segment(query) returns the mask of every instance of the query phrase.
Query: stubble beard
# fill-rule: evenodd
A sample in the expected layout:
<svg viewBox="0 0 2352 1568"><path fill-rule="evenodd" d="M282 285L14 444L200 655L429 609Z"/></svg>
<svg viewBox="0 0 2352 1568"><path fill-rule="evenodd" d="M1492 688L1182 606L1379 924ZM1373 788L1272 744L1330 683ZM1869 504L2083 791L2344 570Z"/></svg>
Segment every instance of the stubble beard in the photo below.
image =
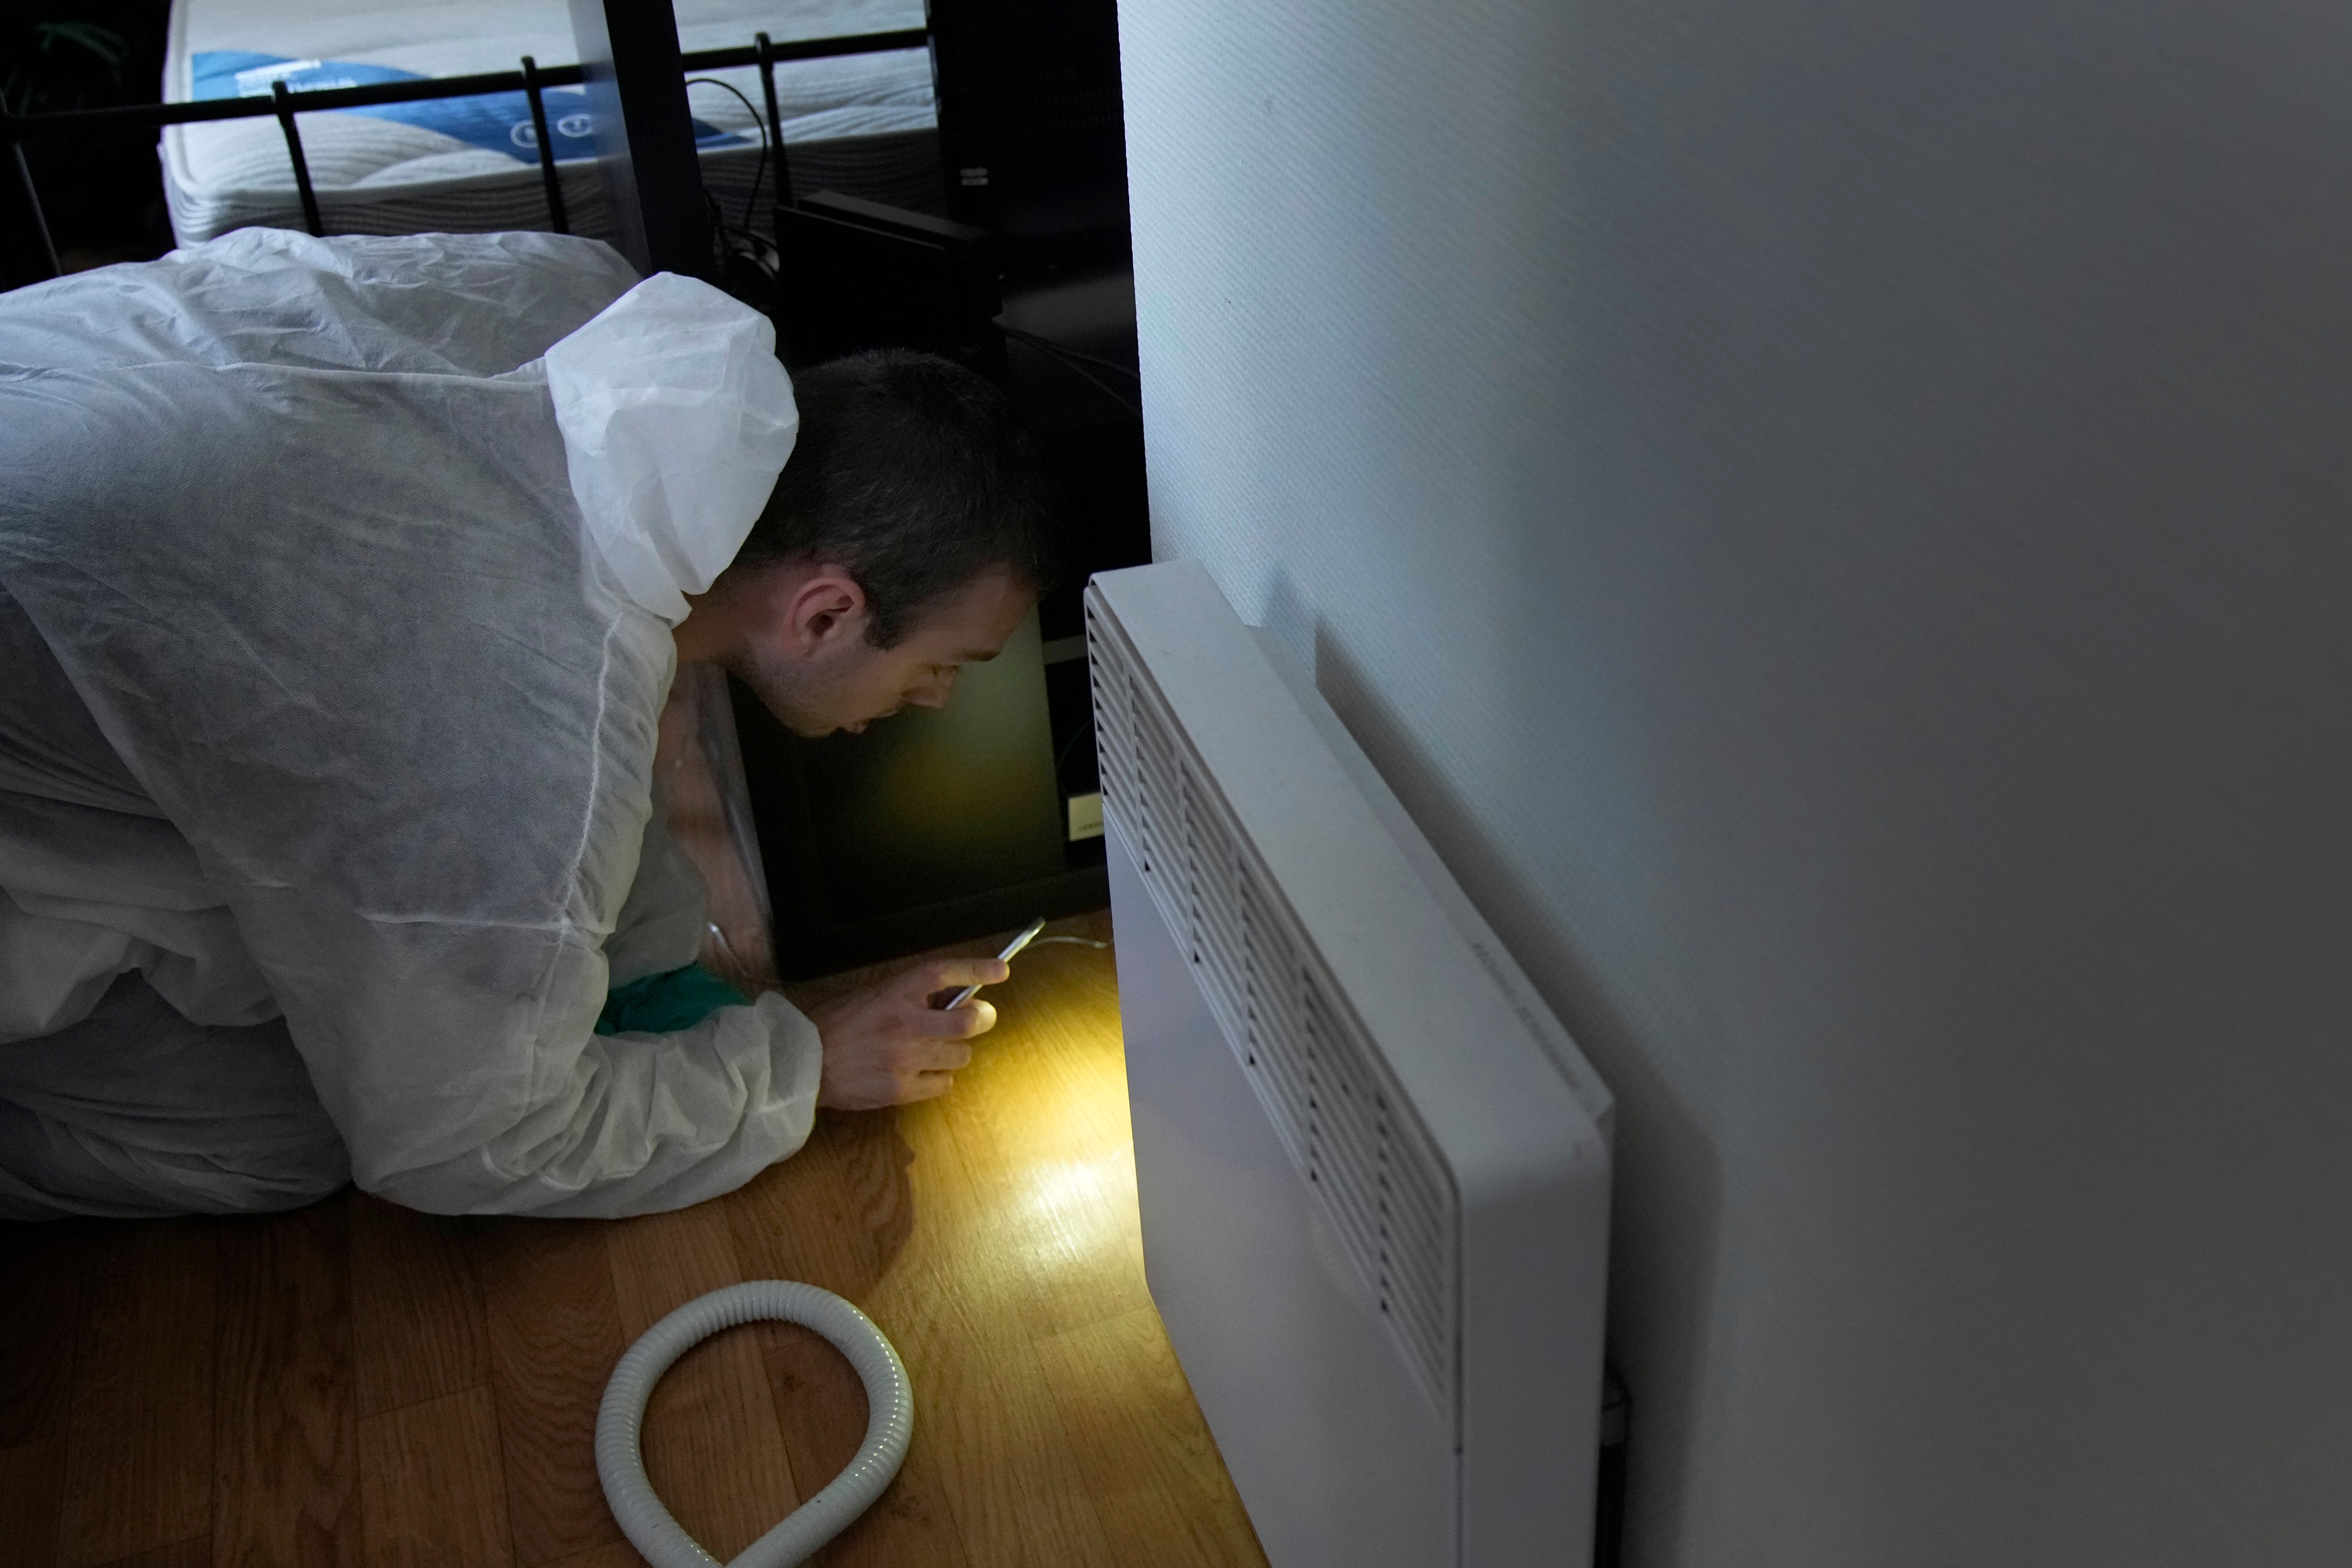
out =
<svg viewBox="0 0 2352 1568"><path fill-rule="evenodd" d="M730 672L748 686L763 705L789 731L806 740L821 739L834 732L840 725L828 715L825 699L830 683L813 671L793 670L789 677L753 658L742 665L730 667Z"/></svg>

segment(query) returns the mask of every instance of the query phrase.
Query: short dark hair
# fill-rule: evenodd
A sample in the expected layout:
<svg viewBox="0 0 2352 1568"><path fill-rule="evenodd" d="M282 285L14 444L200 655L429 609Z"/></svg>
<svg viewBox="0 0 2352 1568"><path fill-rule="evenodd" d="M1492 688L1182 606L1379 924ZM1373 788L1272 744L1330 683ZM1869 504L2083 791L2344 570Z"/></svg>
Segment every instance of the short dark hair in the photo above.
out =
<svg viewBox="0 0 2352 1568"><path fill-rule="evenodd" d="M808 560L837 564L853 574L868 599L869 637L878 647L893 646L926 610L994 567L1042 595L1059 575L1060 492L1004 392L974 372L936 355L887 348L856 353L798 373L793 381L800 424L793 453L736 561L753 567Z"/></svg>

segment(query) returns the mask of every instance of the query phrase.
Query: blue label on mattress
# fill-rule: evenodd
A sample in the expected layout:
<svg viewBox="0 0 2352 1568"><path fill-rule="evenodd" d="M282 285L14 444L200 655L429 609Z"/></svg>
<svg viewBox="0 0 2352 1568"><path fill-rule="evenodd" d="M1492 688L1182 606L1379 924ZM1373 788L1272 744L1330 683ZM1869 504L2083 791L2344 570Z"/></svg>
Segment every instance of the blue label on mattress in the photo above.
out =
<svg viewBox="0 0 2352 1568"><path fill-rule="evenodd" d="M193 58L193 88L194 100L271 96L273 82L283 79L291 92L429 79L417 73L376 65L293 58L244 51L202 51ZM537 137L525 92L509 92L373 106L337 111L412 124L525 163L538 160ZM544 106L558 161L594 156L593 126L583 89L543 89ZM698 148L747 144L748 139L697 121L692 121Z"/></svg>

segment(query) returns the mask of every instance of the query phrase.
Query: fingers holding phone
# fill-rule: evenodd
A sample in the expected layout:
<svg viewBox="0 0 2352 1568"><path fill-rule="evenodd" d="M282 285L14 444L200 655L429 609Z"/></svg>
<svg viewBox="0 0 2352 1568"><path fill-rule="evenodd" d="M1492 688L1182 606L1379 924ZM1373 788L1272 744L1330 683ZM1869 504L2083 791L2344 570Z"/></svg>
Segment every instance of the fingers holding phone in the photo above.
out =
<svg viewBox="0 0 2352 1568"><path fill-rule="evenodd" d="M1009 963L1037 937L1046 923L1044 917L1038 917L1013 937L997 956L997 962L1005 967L1009 976ZM934 998L934 1005L946 1010L959 1009L969 1004L982 984L994 984L996 980L967 984L962 989L948 994L944 1002Z"/></svg>
<svg viewBox="0 0 2352 1568"><path fill-rule="evenodd" d="M1009 964L1002 959L963 958L931 962L810 1010L824 1052L817 1104L833 1109L868 1110L933 1098L951 1088L953 1074L970 1063L969 1041L994 1026L997 1011L985 1000L973 1000L950 1009L933 1005L934 996L965 994L1009 977Z"/></svg>

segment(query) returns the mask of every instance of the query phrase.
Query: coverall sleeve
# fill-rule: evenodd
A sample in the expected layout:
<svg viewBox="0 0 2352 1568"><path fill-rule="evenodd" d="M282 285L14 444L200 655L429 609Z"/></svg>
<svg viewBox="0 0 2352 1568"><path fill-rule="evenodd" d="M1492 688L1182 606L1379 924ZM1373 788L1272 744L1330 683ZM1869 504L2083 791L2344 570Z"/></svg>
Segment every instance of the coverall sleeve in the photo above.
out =
<svg viewBox="0 0 2352 1568"><path fill-rule="evenodd" d="M698 870L667 829L664 812L656 808L646 826L637 870L614 931L603 944L611 985L615 988L694 963L700 953L709 919L708 889Z"/></svg>
<svg viewBox="0 0 2352 1568"><path fill-rule="evenodd" d="M248 884L235 897L238 922L281 1005L316 1089L349 1147L355 1183L404 1205L434 1212L613 1216L677 1208L732 1190L803 1145L812 1126L823 1052L815 1026L779 994L719 1011L682 1032L599 1036L594 1028L611 986L692 960L702 927L706 899L698 876L669 836L650 785L656 726L672 669L666 630L632 613L617 621L588 755L542 745L537 769L494 795L476 774L460 805L402 819L395 831L408 846L437 845L433 858L317 831L334 876ZM281 839L300 838L292 807L280 814ZM386 786L412 792L438 775L415 773Z"/></svg>
<svg viewBox="0 0 2352 1568"><path fill-rule="evenodd" d="M822 1057L816 1027L779 994L716 1012L690 1029L665 1035L593 1033L609 982L598 933L568 924L551 931L383 920L288 900L281 910L247 905L239 914L279 994L316 1089L348 1143L356 1184L402 1205L432 1212L614 1216L677 1208L731 1190L802 1146L812 1126Z"/></svg>

